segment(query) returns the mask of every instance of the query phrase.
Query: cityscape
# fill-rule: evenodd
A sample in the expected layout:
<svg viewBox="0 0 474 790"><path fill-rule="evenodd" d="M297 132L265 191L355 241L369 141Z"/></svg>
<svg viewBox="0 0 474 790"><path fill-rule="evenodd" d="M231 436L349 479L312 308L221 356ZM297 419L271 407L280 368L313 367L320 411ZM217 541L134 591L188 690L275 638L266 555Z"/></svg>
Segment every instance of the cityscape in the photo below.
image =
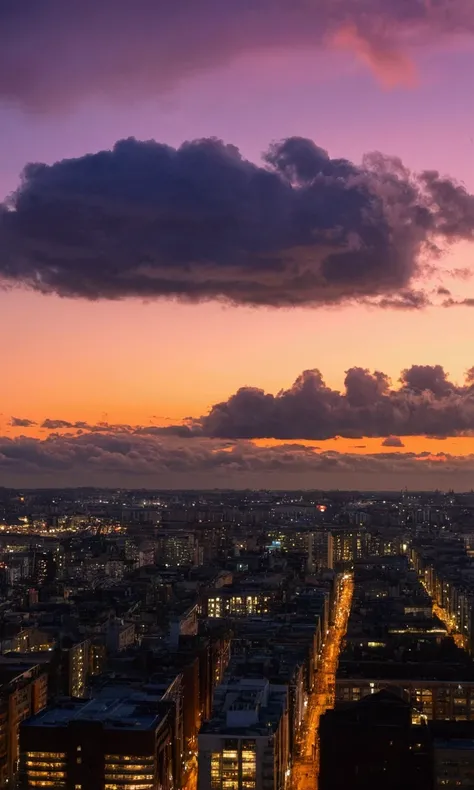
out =
<svg viewBox="0 0 474 790"><path fill-rule="evenodd" d="M474 494L244 491L22 490L1 489L0 494L0 776L2 787L128 790L318 790L409 786L414 788L471 787L474 774Z"/></svg>
<svg viewBox="0 0 474 790"><path fill-rule="evenodd" d="M474 790L474 358L470 325L474 315L474 0L0 0L0 790Z"/></svg>

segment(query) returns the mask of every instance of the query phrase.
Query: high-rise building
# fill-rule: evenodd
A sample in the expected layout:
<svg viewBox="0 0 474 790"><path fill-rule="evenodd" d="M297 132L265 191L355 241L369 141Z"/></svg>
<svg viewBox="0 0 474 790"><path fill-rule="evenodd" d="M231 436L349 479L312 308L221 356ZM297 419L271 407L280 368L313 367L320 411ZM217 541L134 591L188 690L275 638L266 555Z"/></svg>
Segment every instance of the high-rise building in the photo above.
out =
<svg viewBox="0 0 474 790"><path fill-rule="evenodd" d="M88 639L84 641L70 644L63 644L60 649L60 690L63 695L74 697L84 697L86 692L86 686L90 673L90 644Z"/></svg>
<svg viewBox="0 0 474 790"><path fill-rule="evenodd" d="M197 541L193 532L169 529L171 530L160 529L157 534L156 541L156 562L160 565L167 565L171 567L186 565L194 566L199 564L199 547Z"/></svg>

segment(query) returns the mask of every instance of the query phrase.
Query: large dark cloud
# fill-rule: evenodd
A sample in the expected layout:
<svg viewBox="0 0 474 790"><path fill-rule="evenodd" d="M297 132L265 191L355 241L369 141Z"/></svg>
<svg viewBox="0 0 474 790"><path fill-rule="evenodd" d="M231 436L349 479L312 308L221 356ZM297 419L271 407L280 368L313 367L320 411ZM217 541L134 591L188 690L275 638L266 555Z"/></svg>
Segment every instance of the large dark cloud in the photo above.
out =
<svg viewBox="0 0 474 790"><path fill-rule="evenodd" d="M197 439L191 442L178 439L129 434L118 431L114 434L83 434L75 437L54 435L44 440L23 437L12 439L0 436L0 472L3 485L18 487L92 485L137 487L242 488L325 488L394 489L408 486L415 489L452 488L467 490L471 487L474 470L474 456L458 457L442 453L380 453L367 455L321 452L296 444L271 447L258 447L249 442L241 441L234 443Z"/></svg>
<svg viewBox="0 0 474 790"><path fill-rule="evenodd" d="M41 292L88 299L136 297L196 300L219 299L238 304L279 306L333 304L353 300L413 310L426 305L427 295L411 286L423 274L422 254L459 240L474 238L474 198L461 186L432 172L411 174L399 160L378 154L367 155L360 167L344 159L332 159L309 139L291 138L271 146L261 167L244 160L236 147L211 139L189 142L176 149L151 141L121 140L111 150L51 165L31 164L25 168L19 189L0 210L0 278L7 284L22 284Z"/></svg>
<svg viewBox="0 0 474 790"><path fill-rule="evenodd" d="M165 3L154 0L40 0L2 0L0 7L0 97L34 110L68 106L90 95L112 98L118 95L130 99L158 94L175 86L177 82L204 71L226 64L239 56L264 50L314 49L336 38L340 44L352 47L385 83L392 84L411 76L404 47L422 42L445 41L455 33L473 34L474 14L471 0L265 0L183 0Z"/></svg>
<svg viewBox="0 0 474 790"><path fill-rule="evenodd" d="M308 370L301 374L291 388L274 395L257 388L245 387L240 389L226 401L213 405L208 414L195 422L193 431L198 435L233 438L260 438L324 440L338 436L347 437L394 437L412 435L421 435L442 437L474 433L474 379L472 370L468 371L465 384L461 387L450 381L441 365L429 366L415 365L401 373L400 386L393 388L386 374L357 367L347 370L342 393L327 386L318 370Z"/></svg>

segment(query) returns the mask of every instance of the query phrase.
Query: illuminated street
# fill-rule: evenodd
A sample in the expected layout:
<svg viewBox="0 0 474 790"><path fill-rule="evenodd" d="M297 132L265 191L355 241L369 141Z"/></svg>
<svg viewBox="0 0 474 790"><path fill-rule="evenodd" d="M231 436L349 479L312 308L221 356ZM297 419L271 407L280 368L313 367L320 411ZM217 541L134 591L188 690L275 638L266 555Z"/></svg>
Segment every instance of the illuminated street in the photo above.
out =
<svg viewBox="0 0 474 790"><path fill-rule="evenodd" d="M468 649L468 644L467 640L458 630L457 624L454 619L450 617L449 613L445 609L441 607L432 599L432 610L434 615L436 615L446 628L449 634L454 640L454 641L457 646L466 650ZM421 582L428 595L432 598L431 594L428 589L425 583Z"/></svg>
<svg viewBox="0 0 474 790"><path fill-rule="evenodd" d="M327 640L324 646L318 670L316 686L308 702L308 709L299 751L294 757L291 782L292 790L313 790L317 787L319 768L318 737L319 720L322 714L328 709L334 707L335 685L335 677L341 645L347 629L347 624L351 607L353 591L353 577L347 574L342 576L335 624L330 630Z"/></svg>
<svg viewBox="0 0 474 790"><path fill-rule="evenodd" d="M197 779L198 775L197 766L197 761L196 756L193 756L192 760L190 761L184 774L182 784L183 790L197 790Z"/></svg>
<svg viewBox="0 0 474 790"><path fill-rule="evenodd" d="M449 634L454 640L456 645L464 649L467 649L467 639L457 630L457 626L455 622L444 609L433 602L432 606L433 612L443 623L447 629Z"/></svg>

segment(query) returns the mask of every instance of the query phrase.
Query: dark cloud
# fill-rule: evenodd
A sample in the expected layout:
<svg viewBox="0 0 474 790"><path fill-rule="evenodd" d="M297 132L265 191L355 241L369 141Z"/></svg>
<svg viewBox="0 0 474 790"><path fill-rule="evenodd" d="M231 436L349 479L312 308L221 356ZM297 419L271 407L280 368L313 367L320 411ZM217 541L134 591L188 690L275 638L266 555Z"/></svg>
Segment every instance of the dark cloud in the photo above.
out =
<svg viewBox="0 0 474 790"><path fill-rule="evenodd" d="M151 426L147 428L143 428L139 426L133 426L125 424L112 424L105 421L100 421L96 423L89 423L86 421L69 421L62 419L57 419L47 418L42 422L40 427L49 431L54 431L61 432L67 430L74 432L103 433L114 433L153 432L154 430L166 433L166 429L156 429ZM180 435L179 426L173 426L173 435ZM183 425L183 431L182 435L185 437L186 433Z"/></svg>
<svg viewBox="0 0 474 790"><path fill-rule="evenodd" d="M438 398L442 398L451 394L459 391L459 388L448 380L447 374L441 365L414 365L402 372L400 380L405 389L411 392L419 394L425 392L429 392ZM472 394L470 388L466 391L469 396Z"/></svg>
<svg viewBox="0 0 474 790"><path fill-rule="evenodd" d="M135 427L129 426L130 431L136 435L163 436L175 436L183 438L194 438L196 434L196 430L194 424L189 425L185 424L178 424L180 425L158 426L141 426Z"/></svg>
<svg viewBox="0 0 474 790"><path fill-rule="evenodd" d="M196 435L232 438L261 438L322 440L340 436L350 438L422 435L437 437L471 434L474 430L474 372L468 371L465 384L460 386L450 381L441 365L427 366L415 365L401 372L400 387L394 388L385 374L356 367L347 371L342 393L327 386L318 370L308 370L301 374L290 388L274 395L257 388L245 387L240 389L226 401L213 405L208 414L190 426Z"/></svg>
<svg viewBox="0 0 474 790"><path fill-rule="evenodd" d="M427 295L409 285L423 274L422 254L460 239L474 238L474 198L462 186L431 173L411 174L399 160L377 153L366 156L359 167L344 159L334 159L308 139L292 138L271 145L260 167L242 158L237 148L214 139L191 141L176 149L151 141L121 140L111 150L51 165L31 164L25 168L20 187L0 212L0 279L7 285L21 284L40 292L87 299L170 298L198 301L217 299L236 304L280 306L335 304L355 300L388 308L417 309L427 304Z"/></svg>
<svg viewBox="0 0 474 790"><path fill-rule="evenodd" d="M12 416L9 424L13 427L17 427L28 428L37 425L35 421L25 418L14 417Z"/></svg>
<svg viewBox="0 0 474 790"><path fill-rule="evenodd" d="M367 455L331 452L321 452L296 444L262 447L243 441L233 443L201 439L190 442L177 439L119 433L113 434L84 434L72 437L55 435L43 440L24 437L13 439L0 436L0 472L3 484L9 486L92 485L142 487L246 488L275 487L395 489L407 486L414 489L443 488L470 489L474 472L474 456L458 457L442 453L379 453Z"/></svg>
<svg viewBox="0 0 474 790"><path fill-rule="evenodd" d="M0 97L32 110L49 110L72 105L90 96L112 99L119 97L129 100L162 93L196 74L225 65L239 57L256 52L307 48L310 52L333 41L352 50L387 86L412 80L414 68L405 52L406 43L446 42L455 34L472 35L474 28L472 0L319 0L312 2L297 0L182 0L178 3L162 3L152 0L81 0L80 4L61 0L2 0L0 7Z"/></svg>
<svg viewBox="0 0 474 790"><path fill-rule="evenodd" d="M47 418L42 422L41 427L49 430L57 430L70 429L78 426L74 423L60 419L53 419Z"/></svg>
<svg viewBox="0 0 474 790"><path fill-rule="evenodd" d="M429 296L421 290L406 290L397 295L388 295L372 303L373 306L380 307L385 309L406 310L418 310L427 307L431 304Z"/></svg>
<svg viewBox="0 0 474 790"><path fill-rule="evenodd" d="M461 306L468 307L474 307L474 298L471 297L462 299L449 298L443 301L442 306L445 307L457 307Z"/></svg>
<svg viewBox="0 0 474 790"><path fill-rule="evenodd" d="M399 437L395 436L389 436L384 439L381 443L383 447L392 447L401 448L405 447L404 443L402 441Z"/></svg>

